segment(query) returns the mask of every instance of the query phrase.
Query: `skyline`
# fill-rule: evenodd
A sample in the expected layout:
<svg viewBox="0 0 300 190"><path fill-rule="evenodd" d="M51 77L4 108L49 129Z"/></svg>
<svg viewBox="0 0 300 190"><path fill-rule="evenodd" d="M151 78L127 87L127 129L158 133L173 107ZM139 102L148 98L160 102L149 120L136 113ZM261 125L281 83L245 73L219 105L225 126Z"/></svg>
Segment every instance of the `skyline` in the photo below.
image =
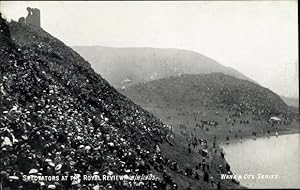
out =
<svg viewBox="0 0 300 190"><path fill-rule="evenodd" d="M261 85L270 89L280 95L290 97L299 97L298 62L298 18L297 1L270 1L256 2L251 1L242 2L238 1L225 2L221 1L211 2L202 1L184 2L77 2L26 2L0 1L0 10L7 19L18 20L19 17L27 15L26 7L30 6L41 10L41 24L43 29L70 46L81 45L94 45L118 47L139 47L174 48L192 50L216 60L221 64L236 69L257 82Z"/></svg>

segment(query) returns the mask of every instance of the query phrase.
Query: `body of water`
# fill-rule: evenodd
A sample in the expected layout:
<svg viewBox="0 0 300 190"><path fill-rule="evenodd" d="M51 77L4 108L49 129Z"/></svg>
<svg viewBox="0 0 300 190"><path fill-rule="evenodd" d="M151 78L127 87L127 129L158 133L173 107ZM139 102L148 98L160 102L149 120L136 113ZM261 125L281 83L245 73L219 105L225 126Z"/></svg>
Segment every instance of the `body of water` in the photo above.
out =
<svg viewBox="0 0 300 190"><path fill-rule="evenodd" d="M241 143L239 142L221 146L221 147L225 153L225 158L231 166L231 170L235 175L238 181L240 181L241 185L251 188L300 188L300 134L290 134L292 135L273 136L269 138L259 138L255 140L245 140Z"/></svg>

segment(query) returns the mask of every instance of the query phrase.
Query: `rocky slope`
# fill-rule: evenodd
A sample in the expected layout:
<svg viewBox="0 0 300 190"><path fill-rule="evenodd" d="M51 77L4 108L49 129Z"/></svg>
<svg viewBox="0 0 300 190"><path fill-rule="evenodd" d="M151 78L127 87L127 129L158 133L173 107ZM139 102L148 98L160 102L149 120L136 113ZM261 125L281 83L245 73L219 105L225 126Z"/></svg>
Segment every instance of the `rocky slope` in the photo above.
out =
<svg viewBox="0 0 300 190"><path fill-rule="evenodd" d="M141 183L126 183L122 181L102 182L101 183L68 179L64 182L56 181L24 182L23 175L44 176L63 175L68 176L84 174L113 174L128 175L153 173L153 165L160 165L162 158L160 152L154 147L165 140L168 130L167 126L162 123L148 112L136 105L109 85L100 75L95 73L89 64L74 51L40 28L22 24L12 21L9 25L0 17L0 37L1 43L0 52L0 98L1 168L1 187L11 189L17 189L21 186L25 189L38 189L44 187L54 189L59 189L88 186L100 188L105 186L117 189L134 185L157 189L167 185L172 186L176 185L172 180L166 184L162 177L156 184L149 181Z"/></svg>
<svg viewBox="0 0 300 190"><path fill-rule="evenodd" d="M91 63L93 68L112 84L114 87L118 88L125 87L139 83L164 78L171 76L177 76L184 73L189 74L206 74L214 72L220 72L243 79L252 80L232 68L226 67L218 63L214 60L195 52L186 50L174 49L144 48L117 48L97 46L76 46L72 47Z"/></svg>

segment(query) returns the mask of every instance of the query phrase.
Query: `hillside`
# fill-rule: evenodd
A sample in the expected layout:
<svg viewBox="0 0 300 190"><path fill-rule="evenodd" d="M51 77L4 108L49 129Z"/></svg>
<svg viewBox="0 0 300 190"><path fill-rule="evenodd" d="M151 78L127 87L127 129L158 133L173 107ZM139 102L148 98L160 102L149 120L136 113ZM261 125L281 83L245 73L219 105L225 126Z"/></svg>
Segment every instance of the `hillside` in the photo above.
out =
<svg viewBox="0 0 300 190"><path fill-rule="evenodd" d="M249 81L240 79L220 73L210 73L212 74L174 76L131 86L126 89L119 89L119 91L147 110L151 112L165 123L170 124L177 140L175 145L180 151L182 146L185 146L185 150L192 152L200 153L203 150L198 150L197 145L199 140L208 142L207 147L209 157L206 161L210 162L210 167L220 171L224 165L218 153L223 151L218 145L238 142L243 143L244 139L255 139L259 137L269 138L270 136L280 134L299 133L299 114L287 106L278 95L269 90ZM182 164L187 161L191 163L197 163L200 157L189 157L187 151L181 151L183 154L186 152L188 158L184 161L179 154L172 155L164 149L167 156L174 156L177 161ZM273 122L270 118L275 116L281 120Z"/></svg>
<svg viewBox="0 0 300 190"><path fill-rule="evenodd" d="M119 90L125 95L130 98L139 105L147 106L148 105L157 105L163 108L185 107L187 108L198 108L205 107L208 109L213 109L220 108L228 110L235 110L238 112L251 112L256 115L268 118L275 115L279 115L286 117L288 112L288 108L278 95L269 90L249 81L240 79L220 73L211 73L213 74L193 75L183 75L175 77L170 77L165 79L161 79L129 87L125 90Z"/></svg>
<svg viewBox="0 0 300 190"><path fill-rule="evenodd" d="M160 158L160 154L155 151L153 146L165 140L167 129L161 122L120 94L102 78L92 70L89 64L70 48L41 29L36 27L13 22L9 24L10 32L7 25L1 18L1 25L0 84L1 88L0 111L1 147L1 186L16 189L22 186L26 189L38 189L43 186L53 189L61 189L76 186L90 185L95 186L96 182L85 182L69 179L66 183L53 182L23 182L23 175L61 175L92 174L96 172L103 174L148 174L152 170L150 166L158 161L149 159L154 156ZM124 185L116 182L103 182L102 186L122 187ZM145 182L143 186L151 188L152 184ZM157 182L158 186L163 185L163 180Z"/></svg>
<svg viewBox="0 0 300 190"><path fill-rule="evenodd" d="M1 131L1 170L5 171L4 187L10 184L12 179L18 181L21 186L22 174L59 175L68 175L76 173L93 173L93 172L126 174L142 173L146 174L150 171L149 164L145 157L155 154L153 147L164 139L167 131L161 122L120 94L91 69L90 65L71 49L39 28L26 26L12 21L10 27L13 43L7 35L0 34L7 45L1 46L1 113L0 117ZM25 189L37 189L42 183L24 183ZM55 185L57 190L71 184L50 183L46 185ZM17 188L18 183L14 183L13 189ZM121 185L114 182L113 186L117 187ZM144 162L144 166L140 166L141 162Z"/></svg>
<svg viewBox="0 0 300 190"><path fill-rule="evenodd" d="M46 188L51 189L88 188L130 189L134 188L147 189L193 189L208 188L212 185L207 181L203 181L203 175L208 173L197 172L201 180L195 178L195 166L200 158L197 152L186 155L186 150L181 143L176 141L170 130L170 126L165 124L121 94L91 68L90 64L74 51L39 27L31 26L15 22L7 23L0 17L0 53L0 94L1 174L1 187L11 189L37 189ZM84 175L132 175L151 174L159 178L155 181L145 180L133 182L129 180L119 181L85 181L82 177ZM213 168L208 172L216 177L215 183L227 188L236 188L240 186L230 181L220 181L219 176L221 171ZM67 181L62 181L58 179L44 180L41 176L63 176L68 176ZM218 159L211 166L225 164L225 159ZM192 169L192 175L187 176L184 171L188 168ZM80 180L69 178L72 176L82 176ZM33 181L40 178L39 182ZM27 176L25 182L23 176ZM173 167L175 162L177 167Z"/></svg>
<svg viewBox="0 0 300 190"><path fill-rule="evenodd" d="M117 48L97 46L75 46L74 49L81 55L91 63L96 72L100 73L112 85L117 88L125 87L139 83L154 80L171 76L177 76L184 73L189 74L206 74L214 72L221 72L243 79L252 80L232 68L226 67L218 63L212 59L195 52L186 50L176 49L143 48Z"/></svg>

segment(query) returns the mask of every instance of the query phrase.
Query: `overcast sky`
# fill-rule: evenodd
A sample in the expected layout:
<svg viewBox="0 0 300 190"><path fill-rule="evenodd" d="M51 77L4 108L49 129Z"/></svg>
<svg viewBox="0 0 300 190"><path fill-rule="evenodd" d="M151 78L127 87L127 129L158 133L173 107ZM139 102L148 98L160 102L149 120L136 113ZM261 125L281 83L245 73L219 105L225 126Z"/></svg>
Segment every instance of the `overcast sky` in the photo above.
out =
<svg viewBox="0 0 300 190"><path fill-rule="evenodd" d="M280 95L298 97L298 12L297 7L299 2L295 1L218 1L213 2L197 1L186 2L182 1L122 2L44 2L0 1L0 9L6 18L16 20L20 17L27 15L26 6L38 8L41 10L41 24L45 30L69 45L95 45L125 47L145 47L176 48L193 50L216 60L223 65L233 67L262 85L269 88Z"/></svg>

